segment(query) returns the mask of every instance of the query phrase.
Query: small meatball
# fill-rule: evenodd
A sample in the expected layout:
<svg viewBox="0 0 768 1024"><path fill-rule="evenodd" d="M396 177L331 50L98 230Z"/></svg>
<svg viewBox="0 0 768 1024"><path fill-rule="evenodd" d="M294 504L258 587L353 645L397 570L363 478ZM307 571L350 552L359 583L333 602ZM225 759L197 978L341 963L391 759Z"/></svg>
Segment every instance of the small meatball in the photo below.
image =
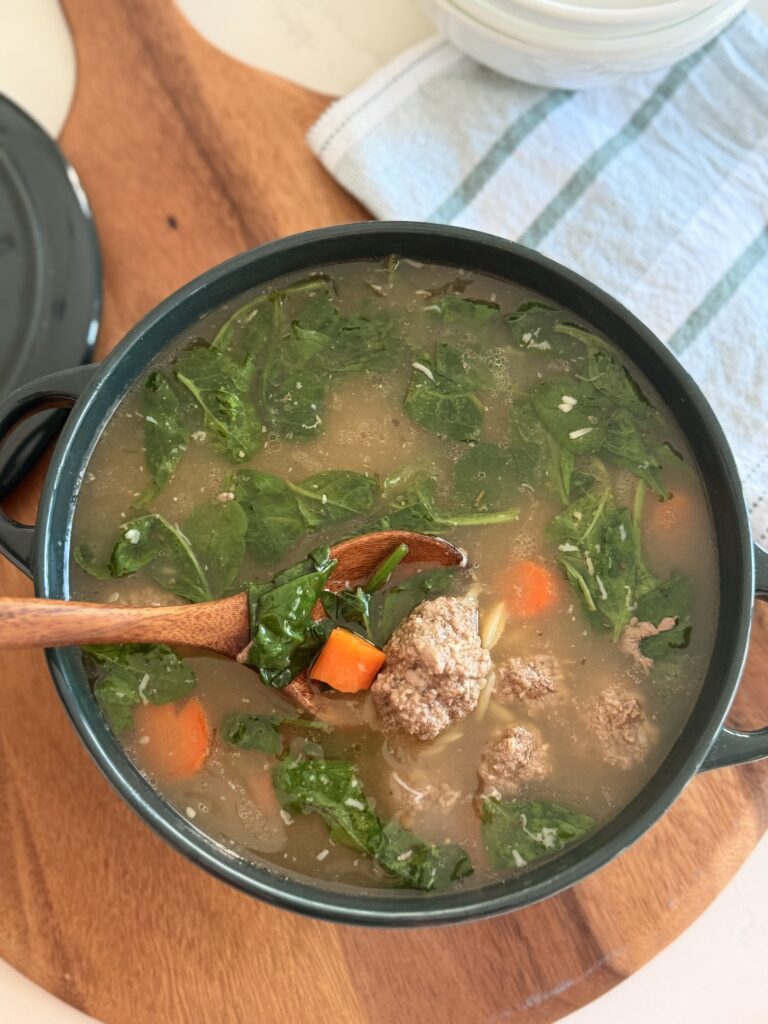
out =
<svg viewBox="0 0 768 1024"><path fill-rule="evenodd" d="M619 649L633 657L634 661L646 672L653 666L653 659L642 654L640 647L641 642L650 637L656 636L671 629L676 625L677 619L673 617L664 617L658 627L650 622L639 622L637 618L633 617L623 630L619 644Z"/></svg>
<svg viewBox="0 0 768 1024"><path fill-rule="evenodd" d="M589 723L598 740L601 755L606 762L619 768L626 769L642 762L647 755L655 730L647 723L641 703L638 699L617 688L606 688L589 703Z"/></svg>
<svg viewBox="0 0 768 1024"><path fill-rule="evenodd" d="M477 610L470 600L452 597L439 597L419 605L395 631L385 648L386 664L371 687L371 694L382 728L386 731L401 729L422 740L432 740L454 722L464 717L476 707L482 685L491 668L490 655L480 645Z"/></svg>
<svg viewBox="0 0 768 1024"><path fill-rule="evenodd" d="M511 726L506 729L499 739L487 744L482 753L480 762L479 775L482 790L485 795L502 796L514 795L520 788L522 784L542 778L550 772L551 766L546 751L537 735L528 729L520 726Z"/></svg>
<svg viewBox="0 0 768 1024"><path fill-rule="evenodd" d="M548 655L537 655L526 661L517 657L510 658L496 669L494 693L495 698L504 704L513 705L518 702L524 703L529 711L534 711L550 705L561 690L563 679L563 673L556 659Z"/></svg>

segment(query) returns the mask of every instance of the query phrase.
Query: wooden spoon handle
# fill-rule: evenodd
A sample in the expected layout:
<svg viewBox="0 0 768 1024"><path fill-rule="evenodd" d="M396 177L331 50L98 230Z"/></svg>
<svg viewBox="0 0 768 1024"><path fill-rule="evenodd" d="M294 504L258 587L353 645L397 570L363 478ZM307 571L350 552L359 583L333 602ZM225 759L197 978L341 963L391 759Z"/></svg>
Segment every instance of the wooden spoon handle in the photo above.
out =
<svg viewBox="0 0 768 1024"><path fill-rule="evenodd" d="M164 606L158 607L126 606L42 599L0 598L0 648L49 647L73 645L119 643L157 643L180 644L211 649L233 657L249 643L247 596L242 593L229 598L198 605Z"/></svg>

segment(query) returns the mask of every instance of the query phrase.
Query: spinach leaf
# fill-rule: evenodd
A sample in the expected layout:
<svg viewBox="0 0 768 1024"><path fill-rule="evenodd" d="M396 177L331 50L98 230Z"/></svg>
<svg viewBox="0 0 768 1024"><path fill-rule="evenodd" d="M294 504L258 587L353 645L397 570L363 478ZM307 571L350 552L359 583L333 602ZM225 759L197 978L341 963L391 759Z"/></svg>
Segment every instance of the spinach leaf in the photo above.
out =
<svg viewBox="0 0 768 1024"><path fill-rule="evenodd" d="M519 304L515 311L505 317L512 344L523 351L537 353L551 357L572 359L583 354L583 346L556 333L559 328L559 321L562 311L538 300L528 300Z"/></svg>
<svg viewBox="0 0 768 1024"><path fill-rule="evenodd" d="M487 798L482 801L481 815L483 844L494 867L523 867L543 857L556 852L587 835L595 827L595 820L589 816L548 801L518 802Z"/></svg>
<svg viewBox="0 0 768 1024"><path fill-rule="evenodd" d="M122 535L115 545L106 568L99 566L87 546L82 545L74 551L75 560L86 572L100 579L121 578L144 569L163 588L193 602L212 600L231 586L235 579L243 556L246 521L244 514L234 501L224 504L214 501L195 509L181 529L155 513L143 515L127 522L122 526ZM199 546L197 550L185 531L189 529ZM209 532L210 528L218 531L213 536Z"/></svg>
<svg viewBox="0 0 768 1024"><path fill-rule="evenodd" d="M447 324L457 323L462 325L475 326L486 324L500 316L499 304L480 299L464 297L454 294L448 294L435 300L422 308L425 312Z"/></svg>
<svg viewBox="0 0 768 1024"><path fill-rule="evenodd" d="M234 462L243 462L253 457L263 444L262 425L255 407L247 396L254 373L254 365L249 356L239 365L227 354L202 345L182 353L176 361L175 370L177 378L189 391L203 412L205 428L212 432L221 451Z"/></svg>
<svg viewBox="0 0 768 1024"><path fill-rule="evenodd" d="M321 596L321 602L330 622L328 626L328 633L334 626L340 626L367 638L371 637L372 631L370 605L371 597L363 588L359 587L354 590L343 590L336 592L324 591Z"/></svg>
<svg viewBox="0 0 768 1024"><path fill-rule="evenodd" d="M583 343L587 350L588 362L588 381L613 404L625 408L642 419L648 419L654 415L655 411L637 383L624 365L615 359L605 341L593 333L568 323L558 323L554 329L561 335L566 335Z"/></svg>
<svg viewBox="0 0 768 1024"><path fill-rule="evenodd" d="M371 509L380 490L375 477L353 471L331 470L305 478L301 483L293 483L259 470L247 469L236 473L230 485L236 499L242 506L247 518L247 544L258 564L269 564L281 558L306 532L365 513Z"/></svg>
<svg viewBox="0 0 768 1024"><path fill-rule="evenodd" d="M205 574L209 590L215 598L226 594L237 580L239 571L245 555L248 520L246 514L237 501L221 502L215 499L197 506L183 523L183 532Z"/></svg>
<svg viewBox="0 0 768 1024"><path fill-rule="evenodd" d="M118 733L133 725L133 708L143 702L162 704L184 698L195 688L197 682L196 673L171 648L164 645L122 645L85 646L82 651L100 668L100 676L93 689L98 702L114 731Z"/></svg>
<svg viewBox="0 0 768 1024"><path fill-rule="evenodd" d="M450 842L439 845L434 845L419 839L417 835L391 819L382 826L380 842L375 853L377 863L407 886L424 891L445 889L452 882L471 875L474 870L468 852L458 844Z"/></svg>
<svg viewBox="0 0 768 1024"><path fill-rule="evenodd" d="M333 592L325 591L320 597L328 619L321 624L328 634L334 626L341 626L364 637L376 646L383 647L396 627L404 620L417 605L428 598L449 592L459 578L458 567L447 567L434 570L418 572L388 589L383 589L386 579L380 584L375 579L376 591L370 589L371 581L363 588ZM387 561L381 565L387 568ZM401 549L396 549L394 555Z"/></svg>
<svg viewBox="0 0 768 1024"><path fill-rule="evenodd" d="M521 483L534 488L543 486L558 496L562 502L567 502L570 496L575 457L572 452L560 446L543 425L530 400L523 399L514 401L509 415L508 428L509 453L515 464L515 471Z"/></svg>
<svg viewBox="0 0 768 1024"><path fill-rule="evenodd" d="M232 491L245 512L247 519L246 541L249 550L258 564L267 565L279 560L298 540L306 532L307 526L294 494L283 480L273 475L257 470L250 469L237 472L231 483Z"/></svg>
<svg viewBox="0 0 768 1024"><path fill-rule="evenodd" d="M262 401L268 421L273 430L289 438L303 438L315 436L321 432L331 365L330 359L331 339L327 334L313 328L306 328L295 322L291 327L289 335L273 348L262 375Z"/></svg>
<svg viewBox="0 0 768 1024"><path fill-rule="evenodd" d="M273 430L289 438L315 436L322 430L327 391L333 376L346 372L390 369L398 363L401 345L400 330L396 318L380 311L363 311L342 317L334 302L326 280L314 279L314 292L300 295L301 302L279 302L275 309L273 332L275 343L271 348L261 379L261 398L268 422ZM293 316L289 330L283 334L282 322L290 312Z"/></svg>
<svg viewBox="0 0 768 1024"><path fill-rule="evenodd" d="M677 621L673 628L641 642L640 648L643 654L655 660L669 654L673 651L687 648L690 641L692 613L694 601L694 591L692 582L689 577L675 576L663 582L639 599L635 613L639 621L652 623L658 626L664 618L673 618Z"/></svg>
<svg viewBox="0 0 768 1024"><path fill-rule="evenodd" d="M374 598L375 592L386 586L392 574L408 552L408 545L400 544L375 568L365 586L352 589L344 589L336 592L324 591L320 598L329 621L325 626L328 633L337 625L355 632L374 643L379 629L383 600ZM377 600L374 622L373 600Z"/></svg>
<svg viewBox="0 0 768 1024"><path fill-rule="evenodd" d="M223 352L235 358L248 355L254 356L263 350L271 338L276 297L273 292L267 295L259 296L240 307L229 317L215 335L210 345L210 350Z"/></svg>
<svg viewBox="0 0 768 1024"><path fill-rule="evenodd" d="M441 525L437 521L434 509L437 498L437 487L434 479L426 473L419 473L413 475L409 480L406 487L392 500L389 510L376 522L365 528L364 532L380 530L403 530L435 535L441 531Z"/></svg>
<svg viewBox="0 0 768 1024"><path fill-rule="evenodd" d="M135 518L123 524L121 537L115 545L106 568L98 566L86 544L81 546L74 551L75 560L86 572L100 579L121 578L147 568L150 575L160 586L193 602L212 600L205 574L187 539L177 526L173 526L158 514L152 513Z"/></svg>
<svg viewBox="0 0 768 1024"><path fill-rule="evenodd" d="M289 570L275 577L271 584L252 584L249 588L249 604L251 627L251 641L246 662L258 670L262 683L279 688L286 685L309 663L325 639L323 632L313 628L312 612L336 563L326 546L311 553L309 563L302 563L301 569Z"/></svg>
<svg viewBox="0 0 768 1024"><path fill-rule="evenodd" d="M334 373L362 371L383 371L391 369L398 365L402 347L402 340L397 320L392 316L380 311L352 314L339 319L330 354Z"/></svg>
<svg viewBox="0 0 768 1024"><path fill-rule="evenodd" d="M394 499L388 511L378 520L366 528L370 530L406 530L437 536L447 528L477 525L491 525L511 521L517 518L519 511L516 507L498 511L446 511L437 509L436 482L426 474L416 474L409 482L407 487Z"/></svg>
<svg viewBox="0 0 768 1024"><path fill-rule="evenodd" d="M453 494L463 505L481 512L497 511L508 508L515 496L519 496L519 487L522 482L519 462L513 451L505 450L492 443L480 442L468 447L455 466L453 481Z"/></svg>
<svg viewBox="0 0 768 1024"><path fill-rule="evenodd" d="M615 509L609 489L591 492L575 501L546 526L546 536L558 544L558 559L570 581L581 596L587 611L612 630L614 641L618 639L623 628L633 615L640 592L649 586L651 576L640 558L633 521L627 509Z"/></svg>
<svg viewBox="0 0 768 1024"><path fill-rule="evenodd" d="M468 353L463 352L449 344L442 342L437 342L435 352L435 370L438 376L466 390L478 391L490 389L493 384L491 373L486 366L478 362L476 357Z"/></svg>
<svg viewBox="0 0 768 1024"><path fill-rule="evenodd" d="M655 453L656 445L645 441L636 421L625 408L618 407L589 382L573 377L563 377L543 382L533 391L532 399L534 407L543 424L559 446L575 455L595 454L629 471L646 482L662 497L669 496L660 476L661 468Z"/></svg>
<svg viewBox="0 0 768 1024"><path fill-rule="evenodd" d="M188 436L183 406L176 389L165 373L156 370L147 377L142 393L142 414L144 418L144 446L145 464L153 480L134 503L136 507L143 507L155 498L172 477L185 450Z"/></svg>
<svg viewBox="0 0 768 1024"><path fill-rule="evenodd" d="M278 714L256 715L233 712L226 715L222 720L220 728L222 738L227 743L245 750L258 750L268 754L279 755L283 750L282 738L277 728L281 720Z"/></svg>
<svg viewBox="0 0 768 1024"><path fill-rule="evenodd" d="M602 454L606 460L627 470L645 482L662 498L668 498L669 494L661 478L661 468L653 448L646 443L631 416L622 409L616 409L608 419L605 430Z"/></svg>
<svg viewBox="0 0 768 1024"><path fill-rule="evenodd" d="M286 717L277 712L261 715L232 712L226 715L221 722L221 734L226 743L247 750L258 750L268 754L279 755L283 749L283 741L278 729L282 725L318 730L326 733L332 731L332 727L329 723L319 720Z"/></svg>
<svg viewBox="0 0 768 1024"><path fill-rule="evenodd" d="M394 822L384 823L371 807L354 766L348 761L320 759L300 761L287 758L272 770L276 793L283 806L293 813L317 813L326 823L332 840L368 854L386 871L405 885L424 890L438 889L471 873L473 869L468 855L463 848L455 844L436 846L426 843Z"/></svg>
<svg viewBox="0 0 768 1024"><path fill-rule="evenodd" d="M296 760L288 758L273 769L273 780L276 793L282 805L291 813L317 813L323 818L334 841L366 853L375 849L379 841L381 827L365 796L354 766L349 761L324 759Z"/></svg>
<svg viewBox="0 0 768 1024"><path fill-rule="evenodd" d="M369 616L371 623L369 638L377 647L384 647L397 626L411 613L416 606L425 600L449 593L460 578L461 569L454 567L444 567L414 574L384 591L377 591L371 598Z"/></svg>
<svg viewBox="0 0 768 1024"><path fill-rule="evenodd" d="M284 316L284 307L289 304L295 312L300 310L306 327L320 328L336 313L330 297L331 281L324 275L317 275L293 283L250 300L235 311L220 328L211 343L211 348L234 356L255 355L262 350L269 341L275 339L277 330Z"/></svg>
<svg viewBox="0 0 768 1024"><path fill-rule="evenodd" d="M299 485L287 481L288 488L296 495L300 511L308 528L312 529L368 512L380 492L376 478L364 473L339 469L325 471L306 478Z"/></svg>
<svg viewBox="0 0 768 1024"><path fill-rule="evenodd" d="M325 332L332 331L339 318L339 312L334 300L335 284L327 275L317 275L288 286L278 294L284 308L283 312L288 320L294 320L306 329Z"/></svg>
<svg viewBox="0 0 768 1024"><path fill-rule="evenodd" d="M211 346L199 345L181 352L175 363L176 376L189 378L201 392L214 392L218 389L231 390L242 393L248 390L255 374L255 365L249 357L238 362L225 353L214 350Z"/></svg>
<svg viewBox="0 0 768 1024"><path fill-rule="evenodd" d="M355 317L341 318L333 326L334 335L293 323L289 337L272 357L264 373L263 399L271 427L288 438L315 436L321 432L328 388L333 376L344 372L391 369L396 364L398 357L393 322L382 318L374 319L359 315Z"/></svg>
<svg viewBox="0 0 768 1024"><path fill-rule="evenodd" d="M546 537L556 542L570 542L578 544L593 544L601 531L602 521L606 508L612 507L612 500L610 488L592 491L572 503L550 521L546 528Z"/></svg>
<svg viewBox="0 0 768 1024"><path fill-rule="evenodd" d="M398 566L409 553L408 544L402 543L394 548L375 568L366 583L364 590L367 594L371 594L385 586Z"/></svg>
<svg viewBox="0 0 768 1024"><path fill-rule="evenodd" d="M415 363L404 401L405 413L418 425L442 438L461 441L471 441L479 438L483 422L484 405L473 392L477 384L477 378L470 372L459 373L460 355L449 346L441 344L434 363L426 357Z"/></svg>
<svg viewBox="0 0 768 1024"><path fill-rule="evenodd" d="M576 454L592 454L600 451L604 443L606 423L609 417L609 411L592 386L573 377L563 376L542 382L532 393L532 403L541 421L560 447Z"/></svg>

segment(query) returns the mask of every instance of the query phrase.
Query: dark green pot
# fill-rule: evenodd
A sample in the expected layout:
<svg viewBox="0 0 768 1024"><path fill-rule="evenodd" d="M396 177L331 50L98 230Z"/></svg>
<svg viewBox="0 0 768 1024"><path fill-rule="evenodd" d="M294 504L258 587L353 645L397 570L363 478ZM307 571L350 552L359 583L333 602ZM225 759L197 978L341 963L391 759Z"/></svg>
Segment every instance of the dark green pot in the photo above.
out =
<svg viewBox="0 0 768 1024"><path fill-rule="evenodd" d="M705 482L717 535L721 596L713 656L700 695L677 742L651 780L627 807L583 842L522 877L474 889L431 895L402 892L354 892L285 879L225 851L164 801L135 768L108 727L91 694L77 648L53 649L46 653L57 688L74 725L98 766L131 807L177 849L223 880L278 906L346 923L400 926L465 921L526 906L576 883L624 850L656 821L697 771L768 756L768 729L743 734L725 728L723 723L736 691L746 656L754 595L768 596L768 556L752 545L743 495L734 461L715 416L696 385L671 354L634 316L591 283L536 253L495 237L450 227L410 223L365 223L319 230L277 241L239 256L206 273L174 294L140 322L100 366L80 368L46 377L15 392L0 406L0 439L29 411L52 405L73 406L48 471L35 528L0 519L0 550L33 578L38 596L68 599L71 529L76 500L91 453L114 411L137 379L168 342L206 313L247 289L283 274L347 260L384 258L390 253L482 271L535 290L579 314L619 345L650 379L685 432Z"/></svg>

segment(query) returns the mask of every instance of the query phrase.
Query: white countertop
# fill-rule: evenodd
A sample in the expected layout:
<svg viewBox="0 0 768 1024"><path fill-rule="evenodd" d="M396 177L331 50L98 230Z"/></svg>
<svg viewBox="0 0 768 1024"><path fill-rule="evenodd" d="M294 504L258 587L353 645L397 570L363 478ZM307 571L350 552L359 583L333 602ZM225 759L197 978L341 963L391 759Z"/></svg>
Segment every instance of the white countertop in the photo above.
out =
<svg viewBox="0 0 768 1024"><path fill-rule="evenodd" d="M722 1024L736 1020L741 1024L763 1024L768 1018L765 1002L765 975L768 946L768 835L720 896L688 931L635 975L597 1001L564 1019L562 1024L647 1024L650 1016L655 1024ZM353 89L385 61L434 31L416 0L388 0L383 4L362 0L278 0L179 0L180 7L204 36L234 57L323 92L339 94ZM56 136L63 125L73 94L76 69L72 42L56 0L0 0L0 92L6 93ZM0 960L0 1005L3 1022L10 1024L78 1024L92 1019L61 1003ZM755 0L752 6L768 19L768 0Z"/></svg>

